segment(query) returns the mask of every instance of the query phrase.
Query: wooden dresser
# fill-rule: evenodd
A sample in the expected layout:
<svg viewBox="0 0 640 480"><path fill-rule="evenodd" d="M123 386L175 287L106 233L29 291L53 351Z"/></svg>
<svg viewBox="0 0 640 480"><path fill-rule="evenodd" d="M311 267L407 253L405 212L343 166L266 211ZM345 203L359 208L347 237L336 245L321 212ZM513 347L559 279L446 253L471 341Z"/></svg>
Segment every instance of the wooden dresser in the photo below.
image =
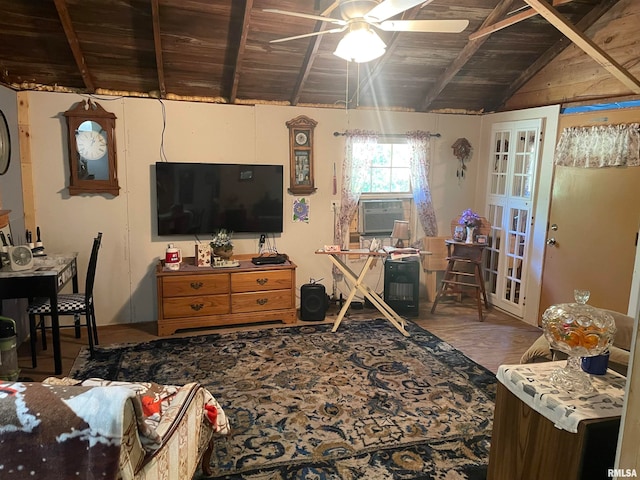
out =
<svg viewBox="0 0 640 480"><path fill-rule="evenodd" d="M290 261L279 265L254 265L250 260L254 255L234 255L233 259L240 261L240 266L223 268L195 267L193 257L184 258L179 271L166 271L161 260L156 267L158 301L158 336L169 335L181 329L210 327L280 320L285 323L295 323L297 319L295 290L296 286L295 271L296 265Z"/></svg>

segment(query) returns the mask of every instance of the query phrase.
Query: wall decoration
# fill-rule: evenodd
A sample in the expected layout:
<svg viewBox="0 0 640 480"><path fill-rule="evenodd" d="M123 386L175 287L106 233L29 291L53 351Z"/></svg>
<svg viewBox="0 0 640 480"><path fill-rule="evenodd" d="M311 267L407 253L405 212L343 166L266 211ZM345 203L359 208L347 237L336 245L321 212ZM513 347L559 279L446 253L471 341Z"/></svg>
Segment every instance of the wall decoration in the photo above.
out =
<svg viewBox="0 0 640 480"><path fill-rule="evenodd" d="M8 123L4 114L0 109L0 175L4 175L7 171L9 166L11 155L11 142Z"/></svg>
<svg viewBox="0 0 640 480"><path fill-rule="evenodd" d="M317 122L305 116L301 115L287 122L286 125L289 130L290 158L290 185L288 191L293 194L312 194L316 189L314 182L313 155L313 132Z"/></svg>
<svg viewBox="0 0 640 480"><path fill-rule="evenodd" d="M293 222L300 222L309 223L309 201L305 198L302 198L293 200Z"/></svg>
<svg viewBox="0 0 640 480"><path fill-rule="evenodd" d="M465 138L458 138L452 146L453 152L455 157L459 160L460 164L457 170L456 175L459 180L464 179L466 168L465 161L467 161L471 155L472 147L468 140Z"/></svg>
<svg viewBox="0 0 640 480"><path fill-rule="evenodd" d="M78 103L63 114L67 118L68 130L68 142L70 173L70 177L68 189L70 195L77 195L89 193L107 193L117 196L120 188L118 184L117 171L115 137L115 123L116 117L113 113L108 112L93 100L89 99Z"/></svg>

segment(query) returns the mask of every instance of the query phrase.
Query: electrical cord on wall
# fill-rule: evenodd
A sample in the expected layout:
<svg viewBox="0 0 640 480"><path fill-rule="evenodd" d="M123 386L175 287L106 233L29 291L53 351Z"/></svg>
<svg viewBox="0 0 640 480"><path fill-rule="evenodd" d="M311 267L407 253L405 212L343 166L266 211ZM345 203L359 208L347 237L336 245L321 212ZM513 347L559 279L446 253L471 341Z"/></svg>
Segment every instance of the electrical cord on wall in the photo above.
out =
<svg viewBox="0 0 640 480"><path fill-rule="evenodd" d="M164 149L164 137L166 129L166 110L165 105L161 99L158 100L162 108L162 127L160 147L160 157L161 161L166 162L168 161Z"/></svg>

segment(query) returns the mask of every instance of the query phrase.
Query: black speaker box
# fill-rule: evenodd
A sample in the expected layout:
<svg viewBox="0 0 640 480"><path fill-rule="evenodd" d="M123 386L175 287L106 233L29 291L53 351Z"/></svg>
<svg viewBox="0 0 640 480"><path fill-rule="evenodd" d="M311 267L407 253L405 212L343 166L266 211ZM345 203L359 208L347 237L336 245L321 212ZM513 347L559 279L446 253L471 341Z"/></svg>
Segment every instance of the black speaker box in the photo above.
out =
<svg viewBox="0 0 640 480"><path fill-rule="evenodd" d="M302 284L301 291L300 316L301 320L308 321L319 321L324 320L328 306L328 302L324 285L316 283Z"/></svg>

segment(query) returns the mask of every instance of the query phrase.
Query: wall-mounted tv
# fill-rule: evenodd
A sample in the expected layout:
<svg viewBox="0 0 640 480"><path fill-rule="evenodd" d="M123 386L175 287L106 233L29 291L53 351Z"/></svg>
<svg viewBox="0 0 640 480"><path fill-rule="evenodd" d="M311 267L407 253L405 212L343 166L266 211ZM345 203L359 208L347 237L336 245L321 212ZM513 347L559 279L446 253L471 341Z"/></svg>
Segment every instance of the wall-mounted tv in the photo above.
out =
<svg viewBox="0 0 640 480"><path fill-rule="evenodd" d="M211 234L219 229L224 228L235 233L280 233L283 229L283 165L220 164L159 162L155 164L156 182L157 214L157 234L162 235Z"/></svg>

